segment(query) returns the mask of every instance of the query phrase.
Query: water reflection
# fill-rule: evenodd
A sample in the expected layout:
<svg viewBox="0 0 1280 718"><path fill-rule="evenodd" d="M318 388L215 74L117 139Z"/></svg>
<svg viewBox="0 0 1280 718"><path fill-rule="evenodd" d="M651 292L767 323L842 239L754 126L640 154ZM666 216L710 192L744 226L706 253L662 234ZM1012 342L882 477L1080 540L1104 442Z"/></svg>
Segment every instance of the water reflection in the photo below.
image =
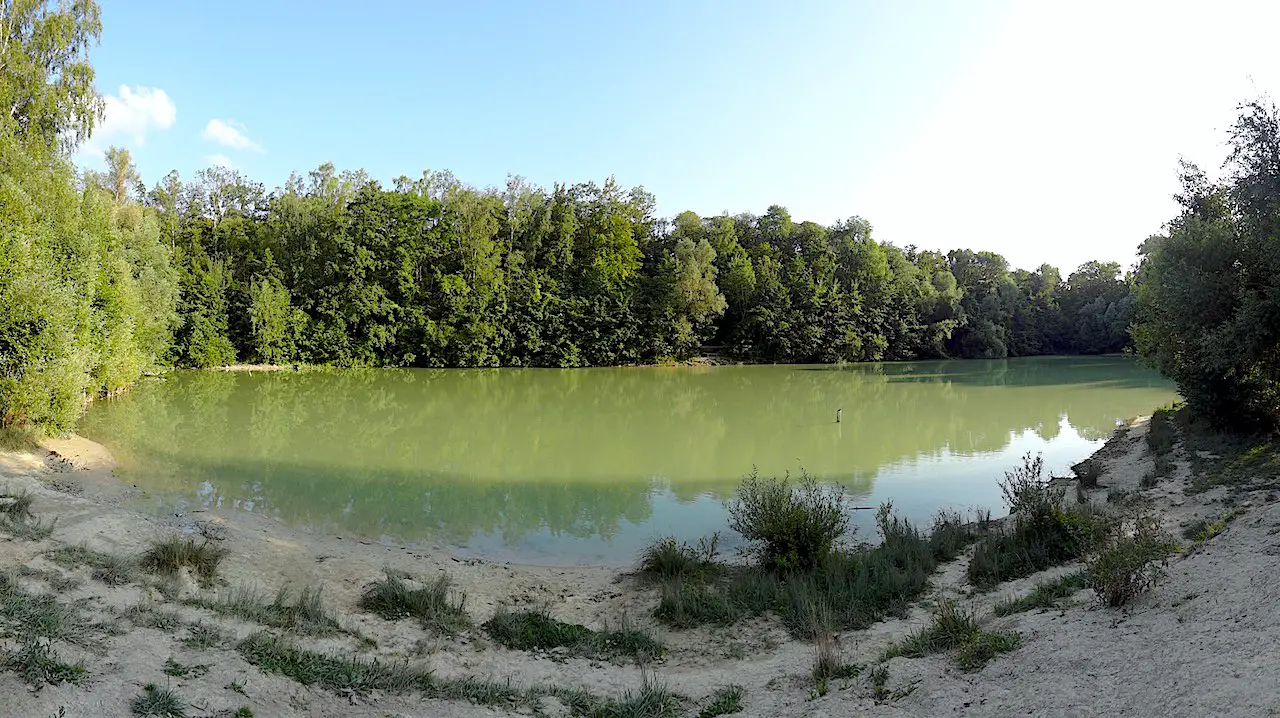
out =
<svg viewBox="0 0 1280 718"><path fill-rule="evenodd" d="M623 368L576 370L361 370L295 374L179 373L92 408L80 430L112 449L124 477L151 492L157 509L184 502L267 513L286 522L359 535L454 544L478 551L534 560L625 560L655 533L674 531L690 538L724 527L722 500L753 465L768 474L800 468L848 487L864 503L890 497L917 519L944 505L998 505L994 479L1024 450L1043 450L1051 467L1062 468L1087 454L1120 418L1142 413L1174 397L1168 384L1124 358L1042 359L809 367Z"/></svg>

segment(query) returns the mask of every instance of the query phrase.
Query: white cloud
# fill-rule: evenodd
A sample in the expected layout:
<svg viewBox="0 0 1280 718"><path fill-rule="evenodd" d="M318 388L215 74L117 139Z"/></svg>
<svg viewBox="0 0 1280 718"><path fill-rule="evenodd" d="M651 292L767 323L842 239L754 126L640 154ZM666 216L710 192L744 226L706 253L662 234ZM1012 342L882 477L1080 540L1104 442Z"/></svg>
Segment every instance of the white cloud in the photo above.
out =
<svg viewBox="0 0 1280 718"><path fill-rule="evenodd" d="M233 120L223 120L216 118L209 120L202 133L202 139L214 142L228 148L239 150L248 150L260 153L264 151L260 144L248 138L245 133L247 129L244 125Z"/></svg>
<svg viewBox="0 0 1280 718"><path fill-rule="evenodd" d="M168 130L176 121L176 106L163 89L152 87L120 85L117 95L104 96L105 108L103 120L95 129L91 137L81 149L79 154L82 160L98 160L103 156L105 147L115 141L139 147L144 146L149 130Z"/></svg>
<svg viewBox="0 0 1280 718"><path fill-rule="evenodd" d="M209 166L225 167L226 168L233 169L234 165L231 159L225 155L220 153L216 153L206 157L206 161Z"/></svg>

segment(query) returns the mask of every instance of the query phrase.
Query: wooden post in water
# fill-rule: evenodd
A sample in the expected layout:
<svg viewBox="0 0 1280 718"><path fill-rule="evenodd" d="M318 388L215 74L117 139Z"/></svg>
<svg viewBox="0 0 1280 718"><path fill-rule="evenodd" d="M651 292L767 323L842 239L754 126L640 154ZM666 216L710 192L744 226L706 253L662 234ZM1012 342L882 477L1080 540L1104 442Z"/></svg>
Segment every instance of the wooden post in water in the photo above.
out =
<svg viewBox="0 0 1280 718"><path fill-rule="evenodd" d="M838 408L837 410L836 417L836 423L840 423L842 418L842 408Z"/></svg>

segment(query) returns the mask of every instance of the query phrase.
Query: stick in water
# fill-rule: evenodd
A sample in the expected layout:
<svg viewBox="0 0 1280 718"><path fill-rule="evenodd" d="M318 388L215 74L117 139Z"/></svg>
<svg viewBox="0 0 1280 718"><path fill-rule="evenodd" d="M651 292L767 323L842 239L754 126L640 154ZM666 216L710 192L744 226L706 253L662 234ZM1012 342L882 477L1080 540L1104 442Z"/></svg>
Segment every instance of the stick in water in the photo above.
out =
<svg viewBox="0 0 1280 718"><path fill-rule="evenodd" d="M836 423L840 423L841 422L842 414L842 407L841 409L837 409L836 418Z"/></svg>

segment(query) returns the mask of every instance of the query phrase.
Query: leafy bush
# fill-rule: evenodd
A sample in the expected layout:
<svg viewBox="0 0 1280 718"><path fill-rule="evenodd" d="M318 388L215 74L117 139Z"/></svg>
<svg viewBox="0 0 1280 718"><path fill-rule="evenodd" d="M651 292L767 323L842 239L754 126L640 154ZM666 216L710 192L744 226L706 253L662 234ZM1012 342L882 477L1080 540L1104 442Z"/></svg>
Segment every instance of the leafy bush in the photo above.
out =
<svg viewBox="0 0 1280 718"><path fill-rule="evenodd" d="M1275 148L1280 142L1280 114L1271 102L1255 101L1243 105L1228 140L1230 151L1223 182L1211 182L1199 167L1183 164L1181 213L1169 223L1167 235L1148 238L1139 249L1138 306L1133 332L1136 348L1164 374L1173 379L1190 407L1220 426L1267 430L1280 427L1280 320L1280 293L1275 282L1280 273L1280 186L1275 179L1280 173Z"/></svg>
<svg viewBox="0 0 1280 718"><path fill-rule="evenodd" d="M812 640L825 630L863 628L889 615L902 615L917 596L928 586L928 578L941 561L950 559L965 545L971 542L979 529L965 523L956 513L941 514L935 521L934 536L925 537L910 523L893 514L891 505L885 504L876 515L882 543L857 550L834 550L809 570L781 572L770 566L723 566L691 576L674 578L660 582L660 599L654 615L663 623L680 629L701 625L727 625L747 617L771 612L780 616L791 635Z"/></svg>
<svg viewBox="0 0 1280 718"><path fill-rule="evenodd" d="M1108 528L1108 518L1083 505L1064 506L1065 489L1052 486L1042 479L1043 463L1040 457L1027 454L1021 467L1007 473L1000 486L1013 513L1003 526L979 540L967 572L970 582L981 588L989 588L1004 581L1024 577L1053 566L1082 557L1102 540Z"/></svg>
<svg viewBox="0 0 1280 718"><path fill-rule="evenodd" d="M1090 561L1086 570L1086 582L1096 593L1100 603L1113 607L1123 606L1150 588L1163 574L1163 562L1177 546L1162 528L1157 516L1141 515L1134 519L1128 533L1116 532L1107 542L1097 556Z"/></svg>
<svg viewBox="0 0 1280 718"><path fill-rule="evenodd" d="M753 544L751 551L762 565L781 570L806 570L814 568L849 533L849 517L844 507L842 491L835 487L824 486L804 471L794 487L788 477L761 478L754 469L743 481L729 507L731 528Z"/></svg>

